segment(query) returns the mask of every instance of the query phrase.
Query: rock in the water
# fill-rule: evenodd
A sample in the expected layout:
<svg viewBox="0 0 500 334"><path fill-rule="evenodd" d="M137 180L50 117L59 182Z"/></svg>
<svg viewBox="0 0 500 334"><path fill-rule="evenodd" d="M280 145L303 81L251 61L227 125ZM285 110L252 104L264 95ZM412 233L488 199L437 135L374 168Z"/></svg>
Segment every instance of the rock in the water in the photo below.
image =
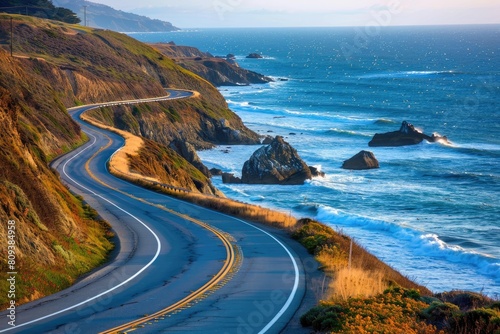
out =
<svg viewBox="0 0 500 334"><path fill-rule="evenodd" d="M404 120L399 131L390 132L381 134L376 133L370 142L369 141L369 146L372 147L389 146L390 147L411 145L415 145L421 143L424 139L430 142L434 142L442 140L448 142L447 138L435 135L429 136L419 131L411 124Z"/></svg>
<svg viewBox="0 0 500 334"><path fill-rule="evenodd" d="M317 168L312 166L309 166L310 172L311 170L312 177L325 177L325 173L321 171Z"/></svg>
<svg viewBox="0 0 500 334"><path fill-rule="evenodd" d="M298 185L303 184L305 180L313 178L310 169L305 162L301 159L296 150L287 143L281 136L276 136L270 145L262 147L256 151L244 165L242 172L242 183L251 184L269 184Z"/></svg>
<svg viewBox="0 0 500 334"><path fill-rule="evenodd" d="M273 137L268 135L269 136L267 136L262 140L262 144L267 145L271 144L274 138Z"/></svg>
<svg viewBox="0 0 500 334"><path fill-rule="evenodd" d="M263 58L260 54L256 53L250 53L246 58L256 59L260 59Z"/></svg>
<svg viewBox="0 0 500 334"><path fill-rule="evenodd" d="M357 170L361 170L379 168L379 163L373 153L368 151L362 151L357 154L351 158L345 161L342 166L343 169Z"/></svg>
<svg viewBox="0 0 500 334"><path fill-rule="evenodd" d="M221 176L223 174L222 170L221 170L217 168L213 168L211 169L210 170L210 174L213 176Z"/></svg>
<svg viewBox="0 0 500 334"><path fill-rule="evenodd" d="M234 174L230 173L222 173L222 180L224 184L237 184L242 183L242 180L239 178L234 176Z"/></svg>

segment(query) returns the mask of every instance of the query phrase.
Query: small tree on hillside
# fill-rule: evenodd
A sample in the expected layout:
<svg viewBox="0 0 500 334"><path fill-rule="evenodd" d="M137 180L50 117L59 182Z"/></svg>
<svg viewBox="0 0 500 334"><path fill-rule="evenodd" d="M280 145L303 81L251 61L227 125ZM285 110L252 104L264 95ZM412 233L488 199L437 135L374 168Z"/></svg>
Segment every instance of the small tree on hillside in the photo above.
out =
<svg viewBox="0 0 500 334"><path fill-rule="evenodd" d="M73 24L80 23L81 21L74 12L66 8L60 7L55 7L51 0L3 0L0 7L0 12L5 12L9 13L22 14L30 16L55 20Z"/></svg>

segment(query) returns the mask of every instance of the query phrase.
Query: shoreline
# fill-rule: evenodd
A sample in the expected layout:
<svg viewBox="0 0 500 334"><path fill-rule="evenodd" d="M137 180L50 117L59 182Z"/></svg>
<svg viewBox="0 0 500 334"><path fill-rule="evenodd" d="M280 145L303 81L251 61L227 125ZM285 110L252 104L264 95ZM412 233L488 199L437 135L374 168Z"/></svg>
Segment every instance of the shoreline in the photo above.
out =
<svg viewBox="0 0 500 334"><path fill-rule="evenodd" d="M393 127L394 121L377 122L380 117L373 117L361 123L355 123L356 136L347 130L352 130L351 122L346 124L346 130L332 129L336 133L330 133L321 127L316 128L314 133L307 132L299 133L307 125L302 125L296 136L289 136L290 143L297 148L307 163L315 166L321 163L329 179L313 181L311 186L300 187L286 202L274 196L285 194L277 188L263 189L257 187L253 190L246 186L230 185L226 188L217 180L213 184L232 198L280 210L298 212L298 216L311 216L334 228L349 230L349 234L391 265L425 285L430 284L432 290L437 292L455 289L473 291L493 296L498 294L496 282L498 257L488 254L497 254L494 248L490 253L473 239L476 235L469 237L452 232L450 228L457 219L449 218L450 223L437 223L437 212L443 205L447 211L450 207L447 196L438 196L434 199L439 202L436 211L424 205L437 194L430 192L428 199L411 194L417 202L410 204L398 199L393 211L383 210L383 196L390 196L390 188L379 193L374 184L380 180L382 185L397 186L390 173L399 165L404 150L392 149L379 149L374 153L380 154L386 165L378 171L370 171L366 173L344 173L336 166L352 147L358 147L369 140L361 126L373 129ZM221 92L230 106L243 120L248 127L262 135L266 134L286 136L297 124L301 117L309 124L307 117L312 112L306 110L296 114L281 110L260 95L253 94L253 90L224 88ZM247 150L242 153L234 147L229 149L229 155L215 152L226 147L217 147L199 155L205 164L236 175L240 173ZM414 159L427 159L431 156L456 155L461 153L440 145L424 144L408 149L415 154ZM401 172L402 177L410 176L401 192L395 189L397 194L404 196L404 191L416 184L417 190L429 191L435 186L427 180L440 175L430 175L418 164L416 174L423 173L424 183L420 186L420 176L411 177L411 170ZM314 146L312 137L318 133L320 144L332 142L328 136L332 135L346 142L356 141L346 147L326 148L329 159L311 153ZM348 202L363 196L368 190L375 190L375 196L369 203L380 204L379 209L367 210L368 204L354 202L351 211ZM391 247L393 252L403 248L406 257L402 261L390 254ZM494 237L485 238L485 246L492 250ZM287 93L288 89L281 87L267 94ZM281 115L286 115L286 124L273 120ZM466 220L457 221L457 227L466 228ZM318 115L314 114L310 119L311 124L318 123ZM466 207L464 220L474 213ZM427 274L426 263L431 263L434 269ZM337 116L328 114L327 118L339 122ZM382 239L383 243L377 245L372 238ZM403 212L408 207L421 212ZM255 90L267 91L267 84ZM313 200L324 193L324 200ZM447 222L447 216L442 215L443 222ZM259 103L250 103L256 97ZM302 196L310 201L301 201ZM235 157L237 162L229 164ZM396 250L392 245L400 247ZM446 169L444 175L447 180Z"/></svg>

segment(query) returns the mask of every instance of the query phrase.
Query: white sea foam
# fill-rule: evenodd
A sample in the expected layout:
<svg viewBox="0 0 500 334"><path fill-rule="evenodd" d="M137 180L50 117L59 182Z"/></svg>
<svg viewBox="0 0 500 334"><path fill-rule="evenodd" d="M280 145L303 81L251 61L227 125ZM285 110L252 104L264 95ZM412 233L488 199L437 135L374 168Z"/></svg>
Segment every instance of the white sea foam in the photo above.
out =
<svg viewBox="0 0 500 334"><path fill-rule="evenodd" d="M435 75L445 75L449 74L450 75L456 73L453 71L432 71L428 70L424 71L419 71L413 70L415 71L405 71L391 72L379 73L367 74L360 76L360 78L367 79L393 78L402 78L421 77L425 77Z"/></svg>
<svg viewBox="0 0 500 334"><path fill-rule="evenodd" d="M438 235L410 228L404 225L355 215L351 215L331 207L323 206L318 209L318 213L316 219L334 227L343 228L347 227L365 230L377 233L382 233L399 241L401 247L407 248L417 257L423 258L431 261L438 259L473 267L478 273L492 277L495 281L500 283L500 259L494 258L486 254L467 250L459 246L449 244L443 241Z"/></svg>
<svg viewBox="0 0 500 334"><path fill-rule="evenodd" d="M327 133L341 135L358 136L367 137L371 137L374 135L369 133L365 133L349 130L334 128L332 128L328 130Z"/></svg>

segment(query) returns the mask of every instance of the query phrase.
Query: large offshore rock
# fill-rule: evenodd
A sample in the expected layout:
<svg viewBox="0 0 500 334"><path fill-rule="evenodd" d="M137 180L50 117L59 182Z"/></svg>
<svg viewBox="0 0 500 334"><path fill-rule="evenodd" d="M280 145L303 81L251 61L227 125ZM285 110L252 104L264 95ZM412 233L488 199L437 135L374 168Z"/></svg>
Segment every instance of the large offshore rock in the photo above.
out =
<svg viewBox="0 0 500 334"><path fill-rule="evenodd" d="M429 136L419 131L411 124L404 120L399 131L395 131L381 134L378 133L377 132L369 143L369 147L375 147L386 146L391 147L400 146L415 145L421 143L424 139L430 142L435 142L441 140L448 142L447 138L436 135Z"/></svg>
<svg viewBox="0 0 500 334"><path fill-rule="evenodd" d="M379 168L379 163L375 156L372 152L366 151L363 150L351 158L345 161L342 166L343 169L356 170L363 170L370 169Z"/></svg>
<svg viewBox="0 0 500 334"><path fill-rule="evenodd" d="M312 178L311 170L307 165L300 157L295 149L291 145L284 141L283 137L277 136L271 141L270 145L262 147L256 151L244 165L242 171L242 183L253 184L269 184L298 185L303 184L306 180Z"/></svg>

